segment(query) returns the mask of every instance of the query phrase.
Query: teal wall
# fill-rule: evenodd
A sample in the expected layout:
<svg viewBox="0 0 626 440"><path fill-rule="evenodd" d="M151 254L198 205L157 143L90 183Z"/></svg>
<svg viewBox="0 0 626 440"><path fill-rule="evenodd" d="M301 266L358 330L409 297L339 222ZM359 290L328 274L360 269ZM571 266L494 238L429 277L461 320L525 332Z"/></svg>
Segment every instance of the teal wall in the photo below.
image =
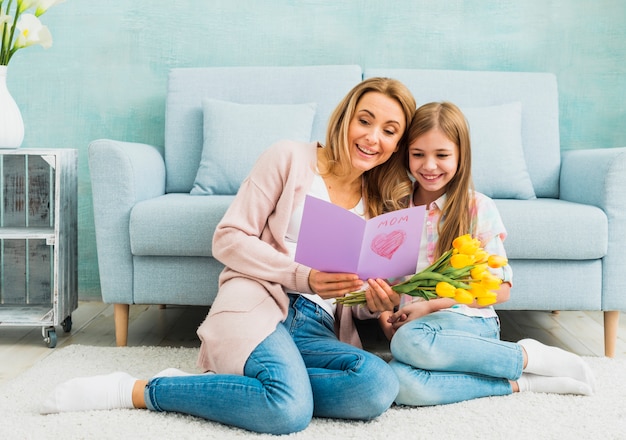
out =
<svg viewBox="0 0 626 440"><path fill-rule="evenodd" d="M21 109L25 123L25 147L58 147L79 149L79 274L80 298L99 297L99 285L87 151L89 141L103 137L162 145L166 76L171 67L192 66L352 64L373 67L530 71L555 72L560 90L561 133L562 149L626 146L626 2L619 0L396 0L392 1L370 0L351 1L321 0L182 0L166 2L158 0L67 0L40 18L51 30L54 42L50 50L34 47L17 52L9 66L8 86Z"/></svg>

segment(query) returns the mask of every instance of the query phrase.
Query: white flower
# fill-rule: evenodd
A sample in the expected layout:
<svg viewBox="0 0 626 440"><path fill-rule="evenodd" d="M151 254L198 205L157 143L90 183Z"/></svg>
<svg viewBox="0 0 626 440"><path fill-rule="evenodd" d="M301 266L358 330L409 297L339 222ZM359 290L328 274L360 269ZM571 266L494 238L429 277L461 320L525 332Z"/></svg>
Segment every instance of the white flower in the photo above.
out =
<svg viewBox="0 0 626 440"><path fill-rule="evenodd" d="M64 2L66 0L17 0L15 4L12 0L6 1L0 0L0 65L7 65L17 50L34 45L40 45L45 48L49 48L52 44L52 38L50 32L47 27L42 24L38 17L44 14L48 9L57 4ZM29 10L34 10L34 13L28 13Z"/></svg>
<svg viewBox="0 0 626 440"><path fill-rule="evenodd" d="M45 13L48 9L57 4L65 2L67 0L39 0L35 14L38 17Z"/></svg>
<svg viewBox="0 0 626 440"><path fill-rule="evenodd" d="M42 25L41 21L34 14L23 14L20 18L16 26L19 33L14 45L15 49L18 49L38 44L45 48L51 47L52 43L52 37L47 27Z"/></svg>
<svg viewBox="0 0 626 440"><path fill-rule="evenodd" d="M39 0L17 0L17 7L18 15L27 10L31 8L37 4Z"/></svg>
<svg viewBox="0 0 626 440"><path fill-rule="evenodd" d="M3 13L0 10L0 25L4 25L6 23L10 22L12 19L12 17Z"/></svg>

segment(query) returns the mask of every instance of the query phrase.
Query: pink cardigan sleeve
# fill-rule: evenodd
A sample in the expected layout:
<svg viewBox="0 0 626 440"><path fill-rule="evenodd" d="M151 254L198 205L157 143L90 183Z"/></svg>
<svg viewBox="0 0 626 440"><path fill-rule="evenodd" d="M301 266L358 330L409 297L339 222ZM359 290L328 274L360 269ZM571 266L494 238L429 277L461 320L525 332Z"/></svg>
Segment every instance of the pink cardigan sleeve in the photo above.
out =
<svg viewBox="0 0 626 440"><path fill-rule="evenodd" d="M244 180L236 197L216 229L213 239L213 256L237 274L277 284L299 292L312 293L308 283L309 268L295 262L288 254L284 241L285 234L295 205L302 201L312 181L316 158L316 144L305 144L287 141L282 141L269 148L259 159L248 177ZM306 150L306 154L293 154L298 148L300 153Z"/></svg>

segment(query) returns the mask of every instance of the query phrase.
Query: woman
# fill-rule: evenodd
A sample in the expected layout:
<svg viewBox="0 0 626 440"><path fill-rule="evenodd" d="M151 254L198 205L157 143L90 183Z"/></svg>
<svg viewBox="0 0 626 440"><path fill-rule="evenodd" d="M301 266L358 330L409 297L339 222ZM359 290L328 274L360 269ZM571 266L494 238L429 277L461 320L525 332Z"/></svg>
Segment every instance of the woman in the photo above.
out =
<svg viewBox="0 0 626 440"><path fill-rule="evenodd" d="M333 299L362 288L363 282L356 274L326 273L295 263L294 258L305 195L322 198L368 218L389 210L405 207L412 188L403 164L405 153L400 151L406 130L415 109L415 102L409 90L396 80L372 77L352 89L331 115L325 146L283 141L272 146L259 159L218 226L213 239L213 255L226 266L220 278L218 295L198 333L202 343L198 360L202 370L218 374L190 375L179 371L167 370L148 381L136 379L124 373L73 380L60 385L44 405L43 413L78 410L132 407L189 414L258 432L286 434L307 428L312 416L364 420L377 417L391 405L398 391L398 381L388 364L378 357L361 349L352 316L372 318L396 305L385 291L368 289L366 308L344 308L335 304Z"/></svg>

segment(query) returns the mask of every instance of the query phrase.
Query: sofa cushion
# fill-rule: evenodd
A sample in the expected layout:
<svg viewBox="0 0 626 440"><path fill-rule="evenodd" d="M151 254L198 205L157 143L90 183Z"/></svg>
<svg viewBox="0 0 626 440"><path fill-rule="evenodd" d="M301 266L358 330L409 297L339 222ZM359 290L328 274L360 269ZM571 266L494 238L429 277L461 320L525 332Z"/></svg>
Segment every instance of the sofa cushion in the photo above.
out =
<svg viewBox="0 0 626 440"><path fill-rule="evenodd" d="M508 259L548 260L592 260L602 258L606 255L608 247L608 220L604 211L594 206L568 202L563 200L538 198L534 200L495 200L508 235L504 244ZM514 276L515 280L515 267L513 267Z"/></svg>
<svg viewBox="0 0 626 440"><path fill-rule="evenodd" d="M129 229L131 251L132 255L159 256L212 257L212 240L215 228L235 196L226 196L196 197L186 193L172 193L139 202L131 209Z"/></svg>
<svg viewBox="0 0 626 440"><path fill-rule="evenodd" d="M236 193L242 181L247 175L262 151L275 142L284 139L306 142L310 140L313 121L315 116L316 103L271 105L267 104L242 104L212 99L204 99L202 103L204 116L204 139L200 164L191 193L193 195L232 195Z"/></svg>
<svg viewBox="0 0 626 440"><path fill-rule="evenodd" d="M201 158L203 142L203 122L202 99L209 98L245 104L296 104L315 102L317 107L310 140L325 143L327 122L330 115L344 96L362 79L362 68L357 65L309 65L305 66L243 66L174 68L169 72L165 113L164 156L167 173L166 193L189 193L193 186Z"/></svg>
<svg viewBox="0 0 626 440"><path fill-rule="evenodd" d="M602 260L554 260L510 259L509 263L513 269L513 286L509 300L494 307L499 310L602 310Z"/></svg>
<svg viewBox="0 0 626 440"><path fill-rule="evenodd" d="M502 105L482 107L461 108L469 124L472 149L472 175L477 190L492 198L509 199L532 199L536 198L524 156L521 133L521 103L516 102Z"/></svg>

